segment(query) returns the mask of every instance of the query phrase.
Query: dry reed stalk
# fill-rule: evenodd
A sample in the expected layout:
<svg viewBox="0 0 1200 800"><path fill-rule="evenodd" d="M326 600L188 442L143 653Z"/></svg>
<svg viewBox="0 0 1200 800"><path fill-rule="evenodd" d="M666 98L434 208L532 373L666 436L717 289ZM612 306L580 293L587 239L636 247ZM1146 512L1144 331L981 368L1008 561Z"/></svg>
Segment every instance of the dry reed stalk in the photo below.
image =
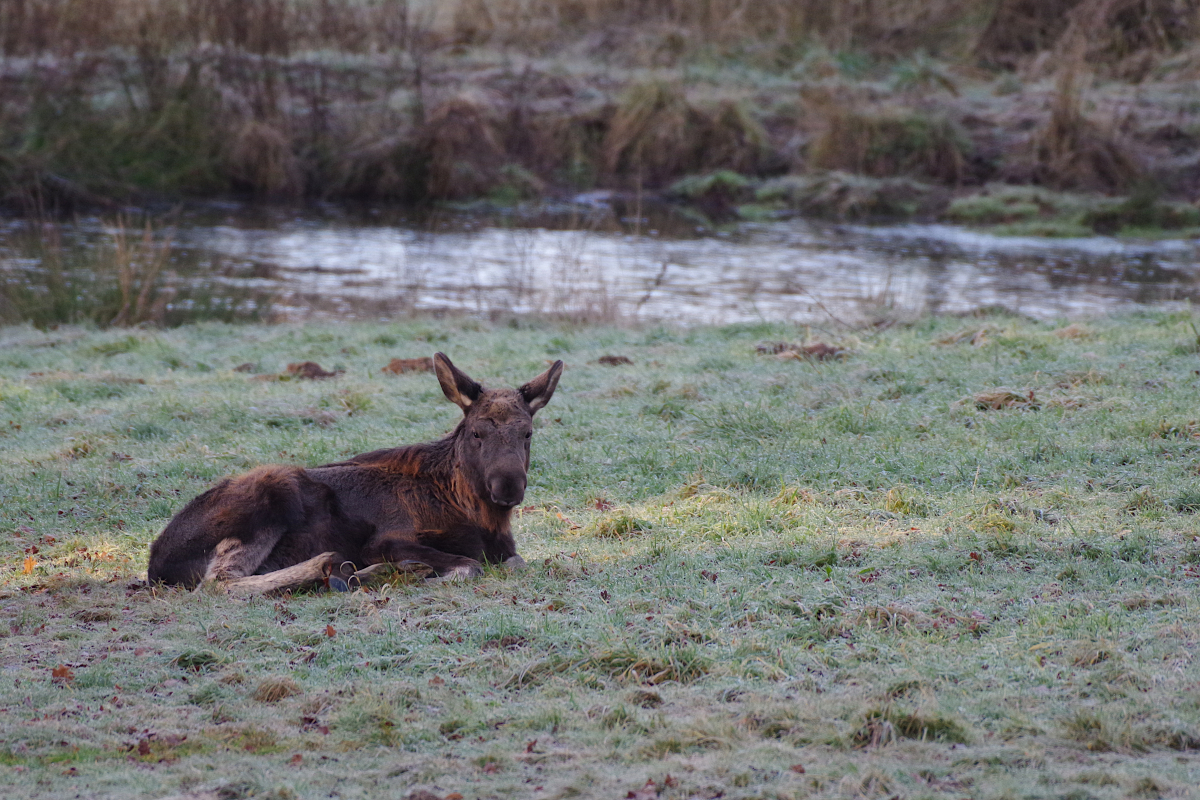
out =
<svg viewBox="0 0 1200 800"><path fill-rule="evenodd" d="M169 257L172 239L171 234L156 243L151 225L146 223L140 244L131 245L127 239L123 220L118 219L112 232L114 262L116 266L121 305L116 315L109 324L118 327L162 320L169 297L168 293L159 294L158 280Z"/></svg>

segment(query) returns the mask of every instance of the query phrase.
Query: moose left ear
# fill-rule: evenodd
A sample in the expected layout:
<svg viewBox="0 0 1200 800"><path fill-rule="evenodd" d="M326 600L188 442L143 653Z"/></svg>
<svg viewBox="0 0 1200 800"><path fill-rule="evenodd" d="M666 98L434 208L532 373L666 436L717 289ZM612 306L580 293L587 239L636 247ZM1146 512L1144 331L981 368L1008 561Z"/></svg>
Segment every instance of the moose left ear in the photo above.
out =
<svg viewBox="0 0 1200 800"><path fill-rule="evenodd" d="M535 413L546 405L550 400L555 390L564 367L563 361L558 360L546 371L529 382L520 387L519 392L523 398L530 406L531 414Z"/></svg>

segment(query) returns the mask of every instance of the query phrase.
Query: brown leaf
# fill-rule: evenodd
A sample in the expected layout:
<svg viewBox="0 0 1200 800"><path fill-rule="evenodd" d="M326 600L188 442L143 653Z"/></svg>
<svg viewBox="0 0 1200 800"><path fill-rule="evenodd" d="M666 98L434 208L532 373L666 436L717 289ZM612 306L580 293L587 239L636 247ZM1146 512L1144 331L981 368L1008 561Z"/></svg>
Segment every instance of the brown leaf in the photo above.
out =
<svg viewBox="0 0 1200 800"><path fill-rule="evenodd" d="M463 795L458 792L451 792L445 796L444 800L463 800Z"/></svg>
<svg viewBox="0 0 1200 800"><path fill-rule="evenodd" d="M327 625L324 632L328 638L334 638L336 635L336 629L331 625Z"/></svg>
<svg viewBox="0 0 1200 800"><path fill-rule="evenodd" d="M294 766L298 766L302 765L303 761L303 756L298 753L292 756L289 760L289 765Z"/></svg>
<svg viewBox="0 0 1200 800"><path fill-rule="evenodd" d="M538 742L537 738L526 743L525 750L526 753L533 753Z"/></svg>
<svg viewBox="0 0 1200 800"><path fill-rule="evenodd" d="M594 502L595 509L599 511L606 511L611 510L615 505L606 499L601 497L596 499Z"/></svg>
<svg viewBox="0 0 1200 800"><path fill-rule="evenodd" d="M626 796L626 800L655 800L658 796L658 788L652 779L648 779L644 785L640 789L633 791L629 791Z"/></svg>
<svg viewBox="0 0 1200 800"><path fill-rule="evenodd" d="M382 368L383 372L397 375L409 372L427 372L433 370L433 362L431 357L422 357L420 358L393 358L388 365Z"/></svg>
<svg viewBox="0 0 1200 800"><path fill-rule="evenodd" d="M806 771L804 766L801 764L793 764L789 769L793 772L799 774L805 774Z"/></svg>
<svg viewBox="0 0 1200 800"><path fill-rule="evenodd" d="M597 360L599 364L610 366L631 365L634 363L631 359L626 356L620 355L604 355Z"/></svg>
<svg viewBox="0 0 1200 800"><path fill-rule="evenodd" d="M445 680L439 676L435 676L428 681L428 685L433 686L440 686L445 684Z"/></svg>
<svg viewBox="0 0 1200 800"><path fill-rule="evenodd" d="M569 530L577 530L581 529L581 526L572 521L560 512L556 512L556 516L558 519L566 524Z"/></svg>
<svg viewBox="0 0 1200 800"><path fill-rule="evenodd" d="M310 380L337 377L341 371L333 372L327 372L320 365L315 362L310 361L289 363L286 368L287 374L299 379L306 379Z"/></svg>
<svg viewBox="0 0 1200 800"><path fill-rule="evenodd" d="M25 575L31 575L37 563L36 559L31 555L27 555L25 559L24 558L22 573Z"/></svg>
<svg viewBox="0 0 1200 800"><path fill-rule="evenodd" d="M143 738L138 742L137 751L140 756L147 756L151 754L151 747L148 739Z"/></svg>
<svg viewBox="0 0 1200 800"><path fill-rule="evenodd" d="M70 667L60 664L52 669L52 681L57 682L70 683L74 677L73 671Z"/></svg>

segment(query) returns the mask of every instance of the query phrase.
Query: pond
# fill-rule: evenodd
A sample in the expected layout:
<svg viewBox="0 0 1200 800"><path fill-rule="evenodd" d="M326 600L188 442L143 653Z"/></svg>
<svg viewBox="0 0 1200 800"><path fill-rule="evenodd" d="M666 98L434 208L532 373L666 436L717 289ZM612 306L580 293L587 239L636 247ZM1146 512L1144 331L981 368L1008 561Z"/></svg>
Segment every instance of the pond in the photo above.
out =
<svg viewBox="0 0 1200 800"><path fill-rule="evenodd" d="M114 313L172 324L196 318L253 319L392 318L418 312L462 313L492 317L531 314L592 321L639 321L686 325L768 321L860 325L937 313L959 314L996 306L1040 319L1073 318L1144 306L1172 306L1200 296L1196 241L1122 241L1105 237L1081 239L1004 238L945 226L834 225L798 220L745 224L715 233L676 213L628 214L597 200L526 215L441 212L410 217L373 210L256 208L237 205L209 206L177 215L145 232L131 224L119 231L114 220L86 219L54 226L14 220L0 227L0 266L4 281L0 309L5 321L72 321L71 315L105 324Z"/></svg>

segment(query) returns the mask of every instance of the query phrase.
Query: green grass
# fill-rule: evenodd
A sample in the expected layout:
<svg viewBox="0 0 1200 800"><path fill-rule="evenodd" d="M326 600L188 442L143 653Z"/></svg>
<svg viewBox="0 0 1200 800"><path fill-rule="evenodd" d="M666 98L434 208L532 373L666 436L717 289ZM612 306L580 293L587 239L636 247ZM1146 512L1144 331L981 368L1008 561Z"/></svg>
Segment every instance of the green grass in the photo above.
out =
<svg viewBox="0 0 1200 800"><path fill-rule="evenodd" d="M262 327L204 324L163 331L0 328L0 779L22 796L155 798L204 789L229 797L406 796L417 788L472 797L624 797L647 786L657 797L1195 798L1200 780L1200 542L1196 510L1200 505L1200 361L1190 314L1147 313L1066 328L1007 317L927 320L899 330L820 335L850 352L843 361L811 362L755 354L756 343L803 338L787 325L638 330L450 321ZM527 504L514 525L529 570L450 585L396 583L370 593L245 599L143 586L147 546L175 510L218 478L266 462L311 464L444 434L458 418L430 374L391 376L378 371L392 357L425 355L439 348L485 384L524 382L558 357L569 365L552 404L538 416ZM304 359L347 371L335 381L258 381L231 368L250 361L271 374ZM974 395L1002 388L1030 401L986 411ZM628 355L633 366L600 366L604 354Z"/></svg>

